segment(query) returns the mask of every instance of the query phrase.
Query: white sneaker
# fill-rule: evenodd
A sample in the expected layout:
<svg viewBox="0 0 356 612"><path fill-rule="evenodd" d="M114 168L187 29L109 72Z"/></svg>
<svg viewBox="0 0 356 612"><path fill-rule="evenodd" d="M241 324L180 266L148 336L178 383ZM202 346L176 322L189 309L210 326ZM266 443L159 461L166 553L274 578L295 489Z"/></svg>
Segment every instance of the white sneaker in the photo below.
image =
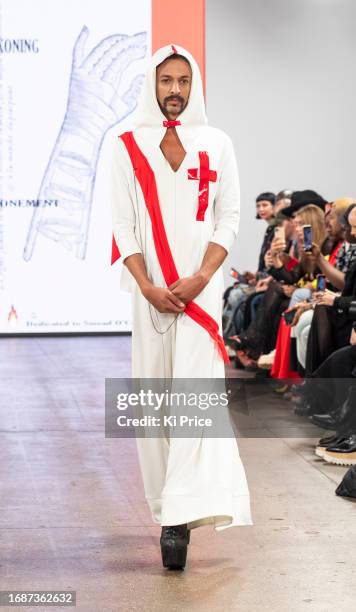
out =
<svg viewBox="0 0 356 612"><path fill-rule="evenodd" d="M271 369L273 365L276 352L276 348L268 354L264 354L260 356L257 363L258 367L262 369Z"/></svg>

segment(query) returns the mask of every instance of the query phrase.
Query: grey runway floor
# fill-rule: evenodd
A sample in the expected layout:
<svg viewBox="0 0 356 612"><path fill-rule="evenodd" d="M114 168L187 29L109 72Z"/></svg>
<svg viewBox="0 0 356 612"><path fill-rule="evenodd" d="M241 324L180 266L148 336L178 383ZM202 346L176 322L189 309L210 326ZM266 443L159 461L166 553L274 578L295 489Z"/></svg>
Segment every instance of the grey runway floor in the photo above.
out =
<svg viewBox="0 0 356 612"><path fill-rule="evenodd" d="M1 478L0 503L0 590L76 590L77 609L84 612L145 611L209 611L350 612L355 609L356 521L356 503L335 496L335 489L346 469L321 462L314 454L314 445L322 432L311 430L309 425L295 419L291 407L279 399L269 404L262 399L249 420L242 416L242 436L237 440L250 487L254 526L229 528L219 533L208 526L193 530L185 572L170 572L162 568L159 545L160 527L152 523L144 497L134 439L109 439L104 437L104 378L130 376L130 336L102 336L98 337L36 338L0 338L0 460ZM26 606L27 611L45 609ZM45 611L65 609L49 607ZM227 375L237 375L232 369Z"/></svg>

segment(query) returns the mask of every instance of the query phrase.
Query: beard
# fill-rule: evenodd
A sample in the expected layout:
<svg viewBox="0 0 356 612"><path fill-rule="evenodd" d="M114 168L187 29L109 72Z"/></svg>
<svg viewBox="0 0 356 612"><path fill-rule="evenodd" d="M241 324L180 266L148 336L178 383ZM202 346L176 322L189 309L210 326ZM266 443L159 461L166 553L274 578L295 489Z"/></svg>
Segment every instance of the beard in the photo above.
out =
<svg viewBox="0 0 356 612"><path fill-rule="evenodd" d="M159 103L160 109L161 107L162 112L166 111L167 113L167 107L170 101L176 101L180 104L180 108L177 107L176 111L177 113L181 113L185 108L187 104L187 103L184 99L184 98L178 95L172 95L165 98L164 99L162 104Z"/></svg>

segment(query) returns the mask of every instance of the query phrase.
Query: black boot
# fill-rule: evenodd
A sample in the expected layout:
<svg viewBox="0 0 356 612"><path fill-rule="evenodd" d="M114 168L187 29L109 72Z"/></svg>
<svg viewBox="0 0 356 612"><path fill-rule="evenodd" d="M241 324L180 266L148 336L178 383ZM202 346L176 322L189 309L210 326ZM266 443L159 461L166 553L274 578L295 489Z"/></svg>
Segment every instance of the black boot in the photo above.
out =
<svg viewBox="0 0 356 612"><path fill-rule="evenodd" d="M162 560L163 566L173 569L182 569L185 567L187 554L187 546L190 540L190 530L187 529L187 524L181 524L183 525L169 526L163 526L160 540Z"/></svg>
<svg viewBox="0 0 356 612"><path fill-rule="evenodd" d="M328 411L324 407L328 405L328 403L325 399L325 389L321 389L319 383L312 379L307 379L305 383L299 386L298 395L294 401L295 408L294 409L295 414L299 416L310 416L314 414L323 414Z"/></svg>
<svg viewBox="0 0 356 612"><path fill-rule="evenodd" d="M310 416L314 414L315 410L315 406L307 401L304 400L297 404L296 404L294 409L294 413L299 416Z"/></svg>
<svg viewBox="0 0 356 612"><path fill-rule="evenodd" d="M313 387L305 385L301 388L299 398L295 400L294 405L294 413L299 416L310 416L316 414L324 414L323 405L318 396L316 392L312 393Z"/></svg>
<svg viewBox="0 0 356 612"><path fill-rule="evenodd" d="M316 425L325 429L337 430L344 429L350 422L355 420L356 406L352 405L349 396L346 400L338 410L328 414L315 414L310 417L311 422Z"/></svg>

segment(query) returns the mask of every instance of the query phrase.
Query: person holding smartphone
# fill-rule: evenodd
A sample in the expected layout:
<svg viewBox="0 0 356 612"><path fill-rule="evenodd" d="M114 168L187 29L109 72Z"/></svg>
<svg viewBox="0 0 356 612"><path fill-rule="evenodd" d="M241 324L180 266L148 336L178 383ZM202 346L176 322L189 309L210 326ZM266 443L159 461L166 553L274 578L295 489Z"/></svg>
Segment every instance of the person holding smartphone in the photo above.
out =
<svg viewBox="0 0 356 612"><path fill-rule="evenodd" d="M324 215L321 209L314 205L309 205L299 210L294 217L293 222L298 243L298 250L301 254L299 262L294 266L292 270L288 270L281 255L286 247L285 240L278 235L272 243L269 259L271 265L268 268L268 273L272 275L276 280L282 281L289 285L293 285L302 279L308 282L315 280L317 266L316 255L309 248L309 243L305 246L305 232L304 227L308 225L309 231L309 237L311 234L313 243L317 245L321 252L327 236Z"/></svg>
<svg viewBox="0 0 356 612"><path fill-rule="evenodd" d="M316 294L316 305L308 340L306 359L306 375L310 376L332 352L347 345L349 341L352 326L347 314L348 309L352 301L354 301L356 296L356 261L348 270L345 275L344 286L340 294L329 290ZM356 204L352 204L345 213L344 217L347 228L350 243L356 244Z"/></svg>
<svg viewBox="0 0 356 612"><path fill-rule="evenodd" d="M334 292L343 287L345 274L356 260L356 245L349 242L349 232L344 215L349 206L355 201L351 198L342 198L334 201L325 217L327 232L334 245L333 249L329 257L323 256L315 243L313 245L313 252L317 259L318 267L324 274L317 276L317 283L316 292L324 294L323 299L331 305L334 298ZM296 351L298 367L298 371L303 374L305 369L308 340L316 302L315 293L313 299L309 302L302 301L294 307L294 318L291 324L291 336L296 340ZM320 282L323 277L323 286L320 286Z"/></svg>
<svg viewBox="0 0 356 612"><path fill-rule="evenodd" d="M278 378L287 378L295 374L299 360L298 349L294 336L294 327L302 315L308 312L308 318L312 317L310 300L316 287L316 278L319 271L316 266L316 260L311 251L314 239L321 249L325 249L327 237L324 214L320 207L310 205L298 210L293 220L297 241L298 250L301 255L300 260L287 261L281 252L285 245L282 239L278 236L272 245L271 254L271 265L268 270L271 275L282 284L282 289L286 296L290 297L288 307L282 314L282 319L279 326L275 352L272 365L271 376Z"/></svg>

